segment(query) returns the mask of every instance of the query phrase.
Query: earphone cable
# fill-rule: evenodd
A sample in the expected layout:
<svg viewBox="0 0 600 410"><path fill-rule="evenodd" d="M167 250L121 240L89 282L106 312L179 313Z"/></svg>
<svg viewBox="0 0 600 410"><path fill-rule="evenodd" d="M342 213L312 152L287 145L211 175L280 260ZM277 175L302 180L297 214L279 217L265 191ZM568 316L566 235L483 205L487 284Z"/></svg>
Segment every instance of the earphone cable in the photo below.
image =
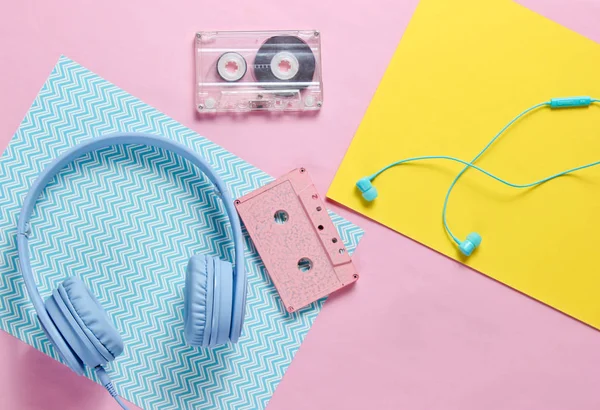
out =
<svg viewBox="0 0 600 410"><path fill-rule="evenodd" d="M408 158L392 163L386 168L407 163L428 160L447 160L463 164L467 168L472 168L505 185L514 188L521 189L528 188L539 185L564 175L595 166L600 165L600 161L597 161L565 170L539 180L527 183L521 184L510 182L470 162L465 161L455 157L439 155L441 156L425 156ZM457 240L448 228L448 232L456 242Z"/></svg>
<svg viewBox="0 0 600 410"><path fill-rule="evenodd" d="M515 117L498 132L486 145L469 163L469 165L474 164L501 135L513 124L522 117L532 111L542 107L551 105L549 100L535 105L525 110ZM452 239L459 245L461 242L451 231L447 223L447 206L451 192L460 178L471 166L466 165L454 179L451 184L445 196L442 214L442 218L445 229Z"/></svg>
<svg viewBox="0 0 600 410"><path fill-rule="evenodd" d="M455 236L449 227L447 221L447 207L450 195L454 187L462 175L470 168L474 169L486 175L507 186L520 189L527 188L542 184L558 177L578 171L587 168L600 165L600 161L598 161L572 168L533 182L522 184L513 183L495 175L475 165L474 164L508 128L525 115L532 111L545 106L551 106L551 102L548 101L534 105L525 110L515 117L498 132L470 162L465 161L455 157L439 155L433 156L424 156L408 158L394 162L386 166L375 173L367 177L371 181L379 175L390 168L398 165L416 161L442 159L457 162L465 166L453 180L445 196L442 212L442 218L444 227L449 236L460 246L461 241ZM590 103L600 103L600 99L590 99Z"/></svg>
<svg viewBox="0 0 600 410"><path fill-rule="evenodd" d="M458 246L460 250L465 256L469 256L481 244L481 236L476 232L471 232L464 241L460 241L453 233L447 224L447 207L451 192L460 178L468 169L472 168L508 186L515 188L526 188L536 186L561 176L600 164L600 160L566 170L527 184L515 184L496 176L474 164L500 137L508 128L525 115L540 108L548 106L552 109L557 109L573 107L587 107L594 103L600 103L600 99L592 98L588 96L578 96L576 97L567 97L553 98L548 101L536 104L521 112L508 123L487 143L471 161L467 162L451 156L425 156L409 158L394 162L384 167L372 175L359 179L356 183L356 187L361 191L364 199L369 202L374 200L378 195L377 189L373 186L372 181L379 175L394 166L414 161L437 159L443 159L461 163L465 166L452 181L445 196L442 211L442 220L445 231Z"/></svg>

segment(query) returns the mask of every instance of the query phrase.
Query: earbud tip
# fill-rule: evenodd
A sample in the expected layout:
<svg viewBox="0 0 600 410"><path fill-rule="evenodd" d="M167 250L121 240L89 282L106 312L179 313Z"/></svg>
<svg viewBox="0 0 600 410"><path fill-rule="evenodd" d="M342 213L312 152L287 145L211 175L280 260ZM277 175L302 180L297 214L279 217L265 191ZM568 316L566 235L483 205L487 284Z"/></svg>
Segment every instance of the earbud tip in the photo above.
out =
<svg viewBox="0 0 600 410"><path fill-rule="evenodd" d="M482 239L481 235L476 232L472 232L467 236L467 240L471 241L475 247L476 248L481 244L482 240Z"/></svg>
<svg viewBox="0 0 600 410"><path fill-rule="evenodd" d="M361 191L363 197L366 201L370 202L377 198L378 192L369 179L365 177L360 179L356 184L357 188Z"/></svg>
<svg viewBox="0 0 600 410"><path fill-rule="evenodd" d="M466 239L459 244L459 250L466 256L470 256L475 249L480 245L482 240L481 236L478 233L474 232L468 235Z"/></svg>
<svg viewBox="0 0 600 410"><path fill-rule="evenodd" d="M378 192L376 188L374 187L362 193L363 198L367 201L370 202L376 199L378 195Z"/></svg>

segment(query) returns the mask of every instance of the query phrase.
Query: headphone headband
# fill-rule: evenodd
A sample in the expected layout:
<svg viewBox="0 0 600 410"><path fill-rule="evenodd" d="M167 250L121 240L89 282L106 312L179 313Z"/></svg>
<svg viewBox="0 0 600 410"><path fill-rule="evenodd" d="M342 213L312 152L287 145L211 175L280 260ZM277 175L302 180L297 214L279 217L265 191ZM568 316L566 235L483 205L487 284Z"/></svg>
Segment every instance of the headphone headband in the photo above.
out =
<svg viewBox="0 0 600 410"><path fill-rule="evenodd" d="M68 164L83 155L109 146L130 144L151 146L164 149L179 155L186 159L199 168L211 181L219 191L232 228L235 252L234 275L234 295L230 339L233 343L237 342L241 333L245 311L246 288L247 284L245 268L244 243L240 222L231 197L224 183L202 156L188 147L170 139L150 134L138 133L115 133L91 139L68 150L57 158L42 171L30 189L26 197L18 219L17 230L17 244L20 268L28 292L43 328L60 350L67 347L58 330L47 312L34 279L31 267L28 240L30 232L29 221L38 198L46 186L53 178L59 172Z"/></svg>

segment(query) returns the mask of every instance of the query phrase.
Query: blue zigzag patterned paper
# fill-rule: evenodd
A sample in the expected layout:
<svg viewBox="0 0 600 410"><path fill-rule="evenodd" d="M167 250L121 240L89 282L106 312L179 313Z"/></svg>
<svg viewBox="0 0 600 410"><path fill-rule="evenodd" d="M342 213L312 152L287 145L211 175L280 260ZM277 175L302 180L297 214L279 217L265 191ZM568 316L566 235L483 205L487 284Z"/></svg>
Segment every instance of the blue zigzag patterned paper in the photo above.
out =
<svg viewBox="0 0 600 410"><path fill-rule="evenodd" d="M125 342L125 352L109 367L113 380L124 397L143 408L158 409L263 409L267 403L320 310L323 300L294 314L287 314L251 242L246 238L247 267L249 274L249 288L245 327L239 344L223 346L212 350L186 347L183 335L183 298L184 272L187 260L193 253L204 252L232 260L231 234L220 202L207 179L184 160L165 151L141 146L110 147L83 157L63 170L46 189L31 221L33 236L30 246L33 266L43 298L67 276L77 275L83 278L113 319ZM273 180L268 175L183 126L67 58L61 57L0 160L0 327L54 358L58 357L38 325L17 267L16 232L17 215L28 188L46 164L73 145L94 136L119 131L146 132L163 135L188 145L203 155L222 177L235 197L243 195ZM331 213L342 239L351 253L362 236L362 229Z"/></svg>

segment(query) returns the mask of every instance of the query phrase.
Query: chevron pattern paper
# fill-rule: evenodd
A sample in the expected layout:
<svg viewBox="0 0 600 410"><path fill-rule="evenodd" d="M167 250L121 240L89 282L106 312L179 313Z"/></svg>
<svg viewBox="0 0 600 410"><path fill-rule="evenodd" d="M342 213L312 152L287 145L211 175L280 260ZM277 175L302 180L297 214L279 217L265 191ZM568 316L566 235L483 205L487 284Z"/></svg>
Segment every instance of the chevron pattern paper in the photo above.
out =
<svg viewBox="0 0 600 410"><path fill-rule="evenodd" d="M63 170L46 189L31 221L33 235L30 246L34 271L43 297L68 276L77 275L85 281L113 319L125 342L125 351L109 369L117 388L125 398L145 409L261 409L265 407L321 308L323 299L292 315L286 312L252 244L246 234L246 250L249 287L244 331L239 344L223 346L212 350L186 347L183 335L183 294L185 266L191 254L203 252L232 260L231 234L221 203L208 180L185 160L162 150L132 145L122 147L112 147L83 157ZM38 324L17 266L16 231L17 216L28 189L44 166L74 144L98 135L119 131L144 132L162 135L188 145L203 155L222 177L235 198L241 196L272 180L270 176L171 119L74 62L63 56L55 67L0 160L0 325L2 329L58 360L57 356ZM331 213L344 244L353 252L362 235L361 229Z"/></svg>

